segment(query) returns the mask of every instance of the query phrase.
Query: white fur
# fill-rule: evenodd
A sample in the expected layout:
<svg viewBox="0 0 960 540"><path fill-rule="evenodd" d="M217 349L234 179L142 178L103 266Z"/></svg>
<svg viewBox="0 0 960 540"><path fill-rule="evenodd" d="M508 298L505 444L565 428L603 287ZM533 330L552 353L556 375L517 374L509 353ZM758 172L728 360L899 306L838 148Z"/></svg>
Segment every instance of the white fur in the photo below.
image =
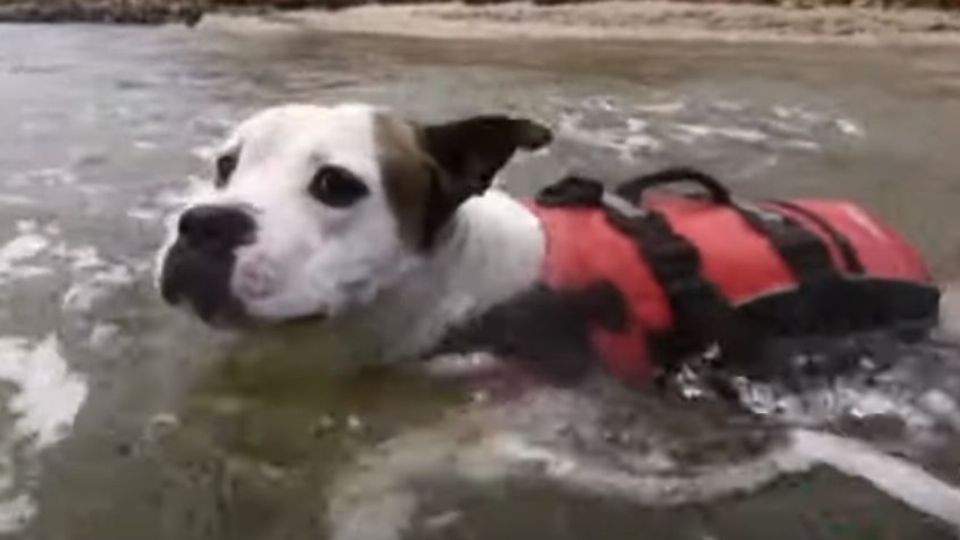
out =
<svg viewBox="0 0 960 540"><path fill-rule="evenodd" d="M269 322L322 313L331 319L324 325L339 333L361 331L360 340L375 338L378 350L388 349L388 357L415 354L439 341L447 328L522 291L536 281L543 255L543 238L537 219L520 203L496 189L468 200L458 209L436 247L427 255L416 250L401 238L397 220L389 204L377 156L374 107L350 104L329 108L305 105L291 105L267 109L241 124L221 148L221 153L236 152L240 160L226 187L206 190L190 204L241 205L252 214L258 227L255 243L239 248L230 287L249 315ZM310 197L306 189L317 168L330 163L347 169L366 183L370 195L348 208L327 207Z"/></svg>
<svg viewBox="0 0 960 540"><path fill-rule="evenodd" d="M519 202L499 190L491 189L481 196L470 199L462 205L455 215L451 230L430 258L372 303L344 318L349 325L361 325L378 336L379 342L390 344L391 353L396 356L413 355L438 342L450 327L483 312L528 288L537 280L544 255L544 238L539 222L534 215Z"/></svg>

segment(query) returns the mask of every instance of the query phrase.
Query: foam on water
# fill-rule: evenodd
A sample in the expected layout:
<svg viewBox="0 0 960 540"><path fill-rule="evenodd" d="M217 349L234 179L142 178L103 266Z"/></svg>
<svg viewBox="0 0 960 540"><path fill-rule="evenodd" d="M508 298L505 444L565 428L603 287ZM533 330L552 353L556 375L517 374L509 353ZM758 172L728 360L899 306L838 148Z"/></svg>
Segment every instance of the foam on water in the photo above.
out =
<svg viewBox="0 0 960 540"><path fill-rule="evenodd" d="M20 439L30 440L34 448L43 449L59 441L67 432L87 395L87 386L83 377L72 371L59 352L59 343L55 336L51 335L36 343L20 337L0 337L0 378L16 386L18 390L9 403L10 410L16 415L14 430Z"/></svg>
<svg viewBox="0 0 960 540"><path fill-rule="evenodd" d="M73 370L61 354L61 344L56 335L51 333L41 339L13 336L0 337L0 380L10 391L5 393L2 405L9 413L12 424L0 426L0 534L15 533L31 521L38 511L30 492L35 488L39 453L60 442L69 432L80 409L87 398L88 386L85 377ZM31 219L16 221L12 236L0 246L0 286L12 287L34 277L59 275L75 282L66 295L68 308L89 311L98 302L119 288L129 285L134 279L133 272L124 266L108 264L94 245L70 245L62 237L62 227L55 221L45 222ZM118 336L119 329L114 325L93 320L88 343L100 348Z"/></svg>
<svg viewBox="0 0 960 540"><path fill-rule="evenodd" d="M25 494L16 495L10 498L4 498L0 493L0 534L11 534L20 530L34 517L37 512L36 504L32 498Z"/></svg>
<svg viewBox="0 0 960 540"><path fill-rule="evenodd" d="M838 129L846 135L857 137L863 137L864 133L861 127L849 119L837 119L835 122Z"/></svg>
<svg viewBox="0 0 960 540"><path fill-rule="evenodd" d="M0 193L0 205L9 206L33 206L37 204L37 201L28 197L16 194L4 193Z"/></svg>
<svg viewBox="0 0 960 540"><path fill-rule="evenodd" d="M163 214L160 210L142 207L136 207L127 211L127 216L135 220L152 223L161 221L163 218Z"/></svg>
<svg viewBox="0 0 960 540"><path fill-rule="evenodd" d="M675 102L669 102L634 105L633 109L640 113L651 114L674 115L684 110L687 106L686 102L682 101L677 101Z"/></svg>
<svg viewBox="0 0 960 540"><path fill-rule="evenodd" d="M202 193L210 188L210 182L206 177L198 175L187 175L188 182L187 186L179 186L165 190L156 195L153 201L160 209L167 210L179 207L193 198L199 193Z"/></svg>
<svg viewBox="0 0 960 540"><path fill-rule="evenodd" d="M96 322L90 332L88 342L89 346L95 349L101 349L119 336L121 332L120 327L110 323Z"/></svg>
<svg viewBox="0 0 960 540"><path fill-rule="evenodd" d="M582 112L561 113L558 128L559 136L571 141L589 146L603 148L615 151L622 162L633 162L638 155L659 152L662 148L662 142L657 138L646 132L648 124L645 120L634 118L627 119L625 125L602 129L584 127L585 116Z"/></svg>
<svg viewBox="0 0 960 540"><path fill-rule="evenodd" d="M682 144L690 145L707 138L716 137L753 145L768 141L775 146L790 149L814 150L820 147L815 141L817 133L830 132L852 138L864 138L865 132L855 120L799 106L752 107L740 102L717 100L692 100L652 103L633 103L610 97L587 97L577 104L567 104L561 116L561 125L567 132L576 132L584 140L599 134L601 146L610 145L610 131L633 133L643 132L659 139L672 139ZM584 125L583 119L593 114L600 114L618 118L626 126L594 129Z"/></svg>
<svg viewBox="0 0 960 540"><path fill-rule="evenodd" d="M58 251L57 255L69 261L70 266L72 270L77 271L88 270L105 266L106 262L103 260L95 246L88 246L68 247L64 243Z"/></svg>
<svg viewBox="0 0 960 540"><path fill-rule="evenodd" d="M626 461L601 459L565 445L556 429L540 430L544 421L550 426L556 414L567 415L566 407L578 404L534 400L503 406L499 413L476 412L388 441L364 457L337 482L331 496L329 520L336 540L390 540L402 538L420 504L415 486L434 477L456 477L482 483L498 483L510 478L547 479L571 491L629 501L648 507L666 507L706 502L743 493L750 493L782 477L805 472L818 465L826 465L846 475L864 480L892 497L921 512L960 528L960 489L941 480L908 461L882 451L863 441L809 429L793 429L783 443L774 445L760 455L736 461L691 467L673 463L652 468L630 466ZM543 406L548 415L529 422L520 419L530 416L530 407Z"/></svg>
<svg viewBox="0 0 960 540"><path fill-rule="evenodd" d="M590 96L574 102L555 99L558 119L556 132L558 141L581 146L587 151L599 149L614 156L617 162L633 171L645 161L652 160L668 164L698 163L707 168L721 170L729 165L711 163L734 152L741 155L739 170L726 173L735 178L754 177L775 166L784 155L791 153L818 153L824 148L820 141L825 139L848 140L865 138L865 131L852 119L804 107L779 105L766 107L731 101L690 98L676 101L643 103L609 96Z"/></svg>
<svg viewBox="0 0 960 540"><path fill-rule="evenodd" d="M39 452L54 445L66 436L89 391L85 378L72 370L60 353L60 343L54 334L37 341L17 336L0 337L0 378L14 390L5 403L13 418L13 424L0 434L0 443L3 459L0 463L0 483L5 486L0 492L0 533L14 532L29 522L37 510L29 494L31 479L24 480L22 466L33 467ZM21 220L15 224L16 235L0 247L0 285L8 285L40 275L49 276L58 272L85 273L98 268L106 268L92 275L97 282L124 283L127 276L115 268L107 267L93 246L70 246L58 238L62 231L57 223L42 224L33 220ZM96 337L101 342L109 338L107 331L100 331Z"/></svg>
<svg viewBox="0 0 960 540"><path fill-rule="evenodd" d="M938 479L917 466L906 461L884 453L863 442L826 433L798 429L792 436L794 451L817 462L827 464L846 474L866 480L879 489L919 511L937 518L960 529L960 489Z"/></svg>
<svg viewBox="0 0 960 540"><path fill-rule="evenodd" d="M66 311L75 312L90 312L96 304L104 300L118 288L132 284L136 278L132 270L126 266L114 265L97 272L86 278L74 283L63 296L61 307Z"/></svg>
<svg viewBox="0 0 960 540"><path fill-rule="evenodd" d="M202 145L194 147L190 152L192 156L203 162L209 163L217 156L218 146L214 144L210 144L208 145Z"/></svg>
<svg viewBox="0 0 960 540"><path fill-rule="evenodd" d="M140 139L142 140L136 140L132 143L135 149L141 151L146 151L153 150L159 147L159 144L153 141Z"/></svg>
<svg viewBox="0 0 960 540"><path fill-rule="evenodd" d="M22 269L18 268L19 264L35 257L42 253L51 245L48 237L28 231L21 233L0 247L0 283L15 277L23 277ZM30 274L35 273L31 270L26 271Z"/></svg>
<svg viewBox="0 0 960 540"><path fill-rule="evenodd" d="M78 178L75 172L70 167L51 167L49 168L38 169L13 175L8 181L7 184L13 187L34 187L40 185L49 187L54 186L72 185L76 183Z"/></svg>
<svg viewBox="0 0 960 540"><path fill-rule="evenodd" d="M914 404L914 398L907 394L899 395L894 392L843 384L800 393L788 391L775 386L761 383L748 383L739 388L742 403L756 414L774 417L787 424L801 426L821 426L847 417L857 419L880 416L899 419L907 428L920 430L933 428L934 421L928 412Z"/></svg>
<svg viewBox="0 0 960 540"><path fill-rule="evenodd" d="M768 139L768 135L757 130L733 127L716 127L694 124L678 123L672 127L691 137L690 141L695 141L700 138L705 138L713 136L724 137L733 140L746 143L754 144L762 142Z"/></svg>
<svg viewBox="0 0 960 540"><path fill-rule="evenodd" d="M87 396L88 388L85 378L71 369L60 353L58 339L51 335L39 341L13 336L0 337L0 379L15 389L6 406L15 418L11 429L0 434L0 533L13 533L23 527L37 513L36 505L28 493L23 492L24 485L18 485L18 472L14 466L14 455L19 454L18 464L35 464L37 453L57 443L66 436ZM20 478L20 484L28 481Z"/></svg>
<svg viewBox="0 0 960 540"><path fill-rule="evenodd" d="M0 285L5 285L39 276L50 276L62 270L68 270L74 275L87 273L93 270L102 270L90 278L100 283L127 284L131 281L129 276L123 273L128 271L121 267L108 268L109 264L104 260L95 246L86 245L72 246L59 238L61 234L60 226L54 222L42 226L37 222L29 220L21 220L16 223L17 235L0 247Z"/></svg>

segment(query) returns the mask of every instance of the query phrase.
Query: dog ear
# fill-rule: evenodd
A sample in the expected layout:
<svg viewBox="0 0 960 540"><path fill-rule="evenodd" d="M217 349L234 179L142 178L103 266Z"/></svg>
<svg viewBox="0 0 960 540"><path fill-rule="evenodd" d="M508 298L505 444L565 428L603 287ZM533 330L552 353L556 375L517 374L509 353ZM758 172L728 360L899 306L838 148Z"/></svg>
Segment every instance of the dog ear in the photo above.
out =
<svg viewBox="0 0 960 540"><path fill-rule="evenodd" d="M434 234L447 220L461 203L470 197L484 192L490 185L495 175L519 149L531 151L544 147L552 141L553 135L549 128L530 120L513 118L501 115L485 115L448 123L423 127L421 131L421 145L424 152L431 158L438 168L431 182L431 192L427 207L425 244L430 245Z"/></svg>
<svg viewBox="0 0 960 540"><path fill-rule="evenodd" d="M552 142L552 132L547 128L530 120L512 118L500 115L486 115L444 124L424 127L422 131L422 144L425 151L439 166L451 182L459 187L467 196L481 193L489 186L493 178L518 149L536 150Z"/></svg>

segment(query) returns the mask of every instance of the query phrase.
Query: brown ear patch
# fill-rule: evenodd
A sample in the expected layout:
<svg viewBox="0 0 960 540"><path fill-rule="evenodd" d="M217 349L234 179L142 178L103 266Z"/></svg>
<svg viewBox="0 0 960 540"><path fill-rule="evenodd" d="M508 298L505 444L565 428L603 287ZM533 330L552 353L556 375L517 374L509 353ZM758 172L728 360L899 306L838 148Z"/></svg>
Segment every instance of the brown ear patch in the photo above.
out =
<svg viewBox="0 0 960 540"><path fill-rule="evenodd" d="M379 113L375 119L375 134L385 191L391 206L397 217L401 236L417 249L429 250L436 236L463 201L486 190L499 170L513 155L517 149L535 150L550 143L553 135L549 129L533 121L497 115L481 116L448 123L422 127Z"/></svg>
<svg viewBox="0 0 960 540"><path fill-rule="evenodd" d="M401 238L416 249L427 248L426 229L428 206L432 197L432 183L437 175L431 159L420 148L416 128L411 124L384 114L377 114L375 118L375 136L384 187L389 204L397 219Z"/></svg>

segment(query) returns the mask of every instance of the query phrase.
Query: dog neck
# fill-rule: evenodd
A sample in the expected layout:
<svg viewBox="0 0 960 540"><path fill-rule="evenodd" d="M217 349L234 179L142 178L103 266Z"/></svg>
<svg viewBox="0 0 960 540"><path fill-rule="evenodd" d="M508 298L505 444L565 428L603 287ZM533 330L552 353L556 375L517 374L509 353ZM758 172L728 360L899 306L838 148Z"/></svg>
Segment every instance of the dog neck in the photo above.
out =
<svg viewBox="0 0 960 540"><path fill-rule="evenodd" d="M407 358L423 353L438 344L450 329L466 322L531 287L539 278L545 250L545 241L538 219L519 201L498 190L490 190L484 194L470 199L459 208L431 253L397 285L386 291L373 303L350 317L352 330L361 330L377 342L377 356L383 359Z"/></svg>

